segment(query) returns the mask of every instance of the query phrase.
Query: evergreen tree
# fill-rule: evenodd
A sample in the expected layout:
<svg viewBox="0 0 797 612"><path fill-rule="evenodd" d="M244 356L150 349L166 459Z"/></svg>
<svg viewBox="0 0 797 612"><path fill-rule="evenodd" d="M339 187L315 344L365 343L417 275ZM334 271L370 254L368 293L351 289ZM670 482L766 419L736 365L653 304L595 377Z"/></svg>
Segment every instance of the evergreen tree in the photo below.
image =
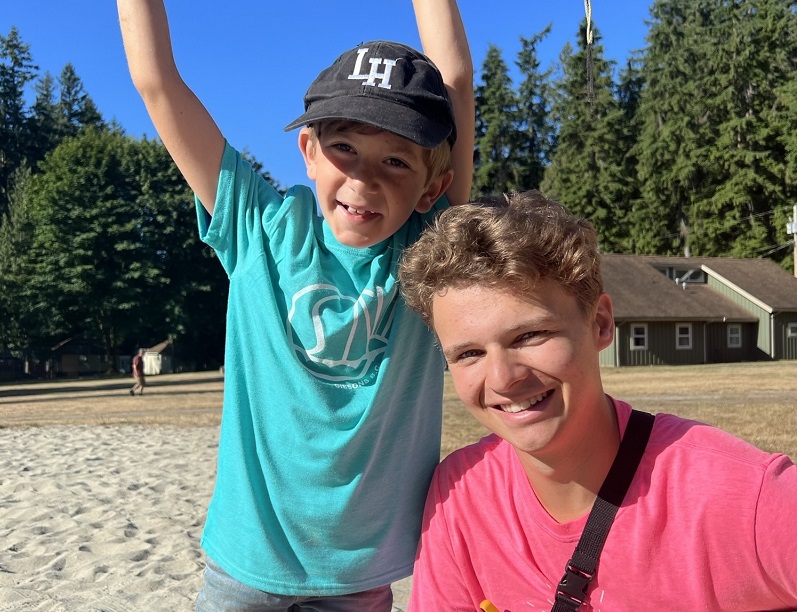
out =
<svg viewBox="0 0 797 612"><path fill-rule="evenodd" d="M689 215L692 232L690 242L696 252L709 255L757 256L771 249L782 234L785 216L772 214L776 210L785 211L797 194L784 180L785 153L776 130L783 109L778 105L778 88L793 78L797 67L797 18L793 2L778 0L755 0L713 6L711 32L718 45L707 68L716 85L717 128L708 161L715 170L711 177L716 181L704 195L694 201Z"/></svg>
<svg viewBox="0 0 797 612"><path fill-rule="evenodd" d="M118 349L129 351L138 346L149 346L170 337L175 339L180 358L186 366L219 366L223 357L227 279L212 250L198 240L194 197L160 141L136 141L115 130L86 129L64 141L41 163L41 172L27 179L22 206L14 209L13 222L0 229L0 237L17 236L14 247L0 248L0 255L9 255L0 267L0 282L13 281L12 299L0 300L0 312L14 313L6 328L0 327L0 341L52 345L65 338L78 335L104 343L109 363L113 363ZM17 333L24 323L27 334ZM18 303L31 305L19 309Z"/></svg>
<svg viewBox="0 0 797 612"><path fill-rule="evenodd" d="M607 119L610 132L615 138L617 161L612 167L615 173L611 198L615 201L623 212L625 225L621 239L614 246L618 252L633 252L633 228L630 224L634 207L641 197L639 183L636 172L638 161L636 147L641 131L641 124L638 108L644 86L644 80L640 68L640 58L633 53L620 73L616 90L617 107Z"/></svg>
<svg viewBox="0 0 797 612"><path fill-rule="evenodd" d="M0 220L8 205L8 196L11 178L17 169L25 164L35 171L37 163L65 137L77 134L85 126L104 127L104 122L95 104L85 91L82 83L71 64L67 64L58 79L58 98L56 102L56 87L51 75L47 74L37 81L38 67L33 63L29 46L23 42L17 29L12 27L7 37L0 36ZM35 81L35 102L30 109L25 101L26 87Z"/></svg>
<svg viewBox="0 0 797 612"><path fill-rule="evenodd" d="M697 154L700 126L697 119L704 94L693 80L695 74L706 61L706 49L695 44L700 38L697 15L694 10L694 0L656 0L651 9L652 25L647 35L648 47L644 58L643 73L646 85L638 105L642 129L636 152L639 161L638 172L641 196L631 215L631 226L633 230L633 251L640 253L673 254L685 246L682 230L687 228L688 213L693 192L701 187L703 176L702 158Z"/></svg>
<svg viewBox="0 0 797 612"><path fill-rule="evenodd" d="M126 243L136 243L131 180L125 172L125 140L119 135L91 130L79 137L67 139L53 151L41 165L42 173L32 177L29 194L34 231L31 252L33 264L27 287L32 303L38 304L43 325L41 335L55 340L81 333L104 343L109 360L118 341L130 323L137 301L135 265Z"/></svg>
<svg viewBox="0 0 797 612"><path fill-rule="evenodd" d="M35 84L36 96L29 121L32 138L26 157L29 164L33 165L42 160L47 153L55 148L63 137L58 105L56 101L56 84L51 74L46 73Z"/></svg>
<svg viewBox="0 0 797 612"><path fill-rule="evenodd" d="M12 27L7 37L0 36L0 219L7 209L11 177L24 160L26 152L30 145L30 136L27 123L28 115L25 102L25 87L35 78L38 67L33 63L29 46L22 41L16 28Z"/></svg>
<svg viewBox="0 0 797 612"><path fill-rule="evenodd" d="M779 135L779 141L784 150L785 170L785 183L793 188L797 183L797 75L794 75L789 81L778 89L779 106L782 110L777 127ZM787 257L781 259L781 264L789 270L795 270L794 248L784 249L778 251L788 251ZM787 247L792 246L794 236L784 232L786 243L781 242L782 246ZM797 222L794 216L793 206L797 201L793 201L792 206L792 211L790 215L787 207L786 213L787 222ZM775 222L784 223L781 215Z"/></svg>
<svg viewBox="0 0 797 612"><path fill-rule="evenodd" d="M517 97L513 89L507 66L498 48L491 44L488 50L482 69L482 84L476 87L475 95L476 113L476 126L474 172L472 192L474 196L508 191L518 188L516 169L519 162L518 153L514 148L517 138L517 129L519 118Z"/></svg>
<svg viewBox="0 0 797 612"><path fill-rule="evenodd" d="M604 58L600 35L597 29L593 29L593 42L591 50L586 45L586 21L582 21L579 33L577 52L568 42L561 53L562 77L555 82L552 114L558 127L557 144L551 165L546 169L542 189L547 196L560 201L576 214L587 217L596 228L603 249L607 251L621 250L625 242L627 230L622 198L623 188L622 177L624 148L618 128L622 112L614 96L614 86L612 76L612 63Z"/></svg>
<svg viewBox="0 0 797 612"><path fill-rule="evenodd" d="M180 362L189 367L217 367L223 363L223 354L227 295L229 282L222 267L211 248L201 242L196 225L196 207L193 195L163 145L156 140L144 140L136 146L138 160L133 181L139 186L134 208L141 220L137 227L140 240L134 251L136 275L146 280L137 309L137 328L129 333L161 340L171 336L175 339Z"/></svg>
<svg viewBox="0 0 797 612"><path fill-rule="evenodd" d="M0 306L0 347L11 350L22 356L21 351L35 344L37 330L41 327L41 322L35 320L35 308L26 295L26 282L30 275L30 250L32 242L33 229L26 193L31 174L27 167L23 166L16 170L10 181L9 202L7 211L0 223Z"/></svg>
<svg viewBox="0 0 797 612"><path fill-rule="evenodd" d="M171 336L184 367L217 367L222 362L228 280L212 249L201 243L196 229L194 197L162 144L157 141L137 141L128 137L116 122L106 125L71 64L67 64L56 82L48 73L38 80L28 47L13 28L7 38L0 37L0 270L0 346L30 358L30 347L47 347L76 334L105 344L109 363L114 363L115 351L150 345ZM256 158L244 153L258 173L280 190L279 186ZM29 109L25 104L25 87L35 82L35 102Z"/></svg>
<svg viewBox="0 0 797 612"><path fill-rule="evenodd" d="M58 105L60 120L61 137L75 136L83 127L105 127L102 117L93 101L85 91L82 81L77 75L71 63L67 63L63 69L58 79L60 95Z"/></svg>
<svg viewBox="0 0 797 612"><path fill-rule="evenodd" d="M518 190L538 189L543 178L545 168L550 162L555 144L555 129L550 116L551 95L549 82L553 69L541 70L537 54L537 46L551 31L550 24L539 33L530 38L521 37L521 50L518 54L517 65L523 78L518 91L518 100L519 122L517 126L517 139L514 149L518 157L515 173L515 185Z"/></svg>
<svg viewBox="0 0 797 612"><path fill-rule="evenodd" d="M636 229L635 248L642 252L672 253L682 249L691 254L755 256L769 252L782 235L781 214L772 214L794 198L794 190L785 180L785 151L777 129L785 109L778 103L777 89L794 77L797 24L792 2L785 0L748 0L731 3L718 3L707 0L663 0L654 2L651 12L653 18L643 72L646 84L639 107L643 126L638 151L642 198L635 212Z"/></svg>
<svg viewBox="0 0 797 612"><path fill-rule="evenodd" d="M784 148L785 170L785 180L790 185L797 185L797 73L777 90L778 98L778 105L782 110L779 116L778 130L780 146Z"/></svg>

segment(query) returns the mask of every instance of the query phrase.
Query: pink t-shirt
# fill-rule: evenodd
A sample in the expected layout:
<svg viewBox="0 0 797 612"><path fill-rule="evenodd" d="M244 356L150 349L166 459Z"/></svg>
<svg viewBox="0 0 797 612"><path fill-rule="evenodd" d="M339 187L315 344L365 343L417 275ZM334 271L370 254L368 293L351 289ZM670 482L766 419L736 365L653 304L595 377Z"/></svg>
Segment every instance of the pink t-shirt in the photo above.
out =
<svg viewBox="0 0 797 612"><path fill-rule="evenodd" d="M714 427L659 413L642 462L609 533L584 610L717 610L752 611L797 609L797 468L786 455L766 453ZM416 561L410 611L478 611L480 602L488 598L501 612L550 611L556 587L581 535L587 516L562 525L551 518L539 503L511 445L493 435L448 456L437 469L427 498L422 539ZM626 429L630 405L615 401L621 433Z"/></svg>

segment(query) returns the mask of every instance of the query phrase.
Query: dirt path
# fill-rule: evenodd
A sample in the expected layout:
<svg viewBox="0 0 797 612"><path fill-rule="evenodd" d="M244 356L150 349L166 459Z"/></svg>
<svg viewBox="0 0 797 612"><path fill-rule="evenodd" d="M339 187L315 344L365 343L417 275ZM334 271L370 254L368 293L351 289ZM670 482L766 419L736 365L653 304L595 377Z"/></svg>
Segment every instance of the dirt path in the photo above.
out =
<svg viewBox="0 0 797 612"><path fill-rule="evenodd" d="M111 378L84 380L51 381L37 383L5 384L0 386L0 426L143 424L164 424L182 426L206 426L219 424L222 403L223 377L217 372L200 372L147 377L147 386L142 396L130 396L129 390L133 382L132 378Z"/></svg>

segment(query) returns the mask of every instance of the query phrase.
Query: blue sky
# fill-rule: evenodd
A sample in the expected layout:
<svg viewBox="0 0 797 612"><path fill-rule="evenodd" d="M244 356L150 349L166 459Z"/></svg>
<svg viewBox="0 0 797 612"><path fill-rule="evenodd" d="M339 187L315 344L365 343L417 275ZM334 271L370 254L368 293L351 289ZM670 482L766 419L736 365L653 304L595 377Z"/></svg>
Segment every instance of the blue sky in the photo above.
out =
<svg viewBox="0 0 797 612"><path fill-rule="evenodd" d="M282 128L302 112L302 96L313 78L343 51L363 41L380 38L397 40L420 48L410 0L296 0L281 3L264 0L213 2L206 0L167 0L175 55L184 78L207 107L230 142L238 149L248 148L283 186L306 182L303 164L296 145L296 132L284 133ZM70 61L106 120L116 119L130 135L155 137L154 130L130 81L125 62L114 0L42 1L0 0L0 34L6 36L12 26L16 26L40 69L57 77L66 63ZM579 22L584 16L584 0L460 0L460 7L468 34L478 83L480 68L490 44L499 46L508 65L514 66L520 36L531 37L551 22L553 31L538 48L544 67L555 61L565 42L575 43ZM646 0L592 0L592 20L601 32L606 57L623 63L631 51L644 47L650 1Z"/></svg>

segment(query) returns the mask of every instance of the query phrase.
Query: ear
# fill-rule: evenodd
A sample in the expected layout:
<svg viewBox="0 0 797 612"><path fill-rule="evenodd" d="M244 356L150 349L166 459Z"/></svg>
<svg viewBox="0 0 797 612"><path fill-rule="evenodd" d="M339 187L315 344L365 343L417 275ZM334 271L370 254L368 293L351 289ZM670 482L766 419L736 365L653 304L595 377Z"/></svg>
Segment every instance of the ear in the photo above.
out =
<svg viewBox="0 0 797 612"><path fill-rule="evenodd" d="M450 170L434 179L427 185L424 192L416 205L415 210L422 213L428 212L440 196L443 195L450 185L453 179L453 170Z"/></svg>
<svg viewBox="0 0 797 612"><path fill-rule="evenodd" d="M317 141L312 138L310 130L307 126L300 129L298 140L298 145L306 166L306 171L308 178L312 181L316 181L316 169Z"/></svg>
<svg viewBox="0 0 797 612"><path fill-rule="evenodd" d="M614 338L615 327L613 315L613 311L611 299L608 294L602 293L599 297L595 312L595 319L597 335L597 346L598 350L603 350L611 344Z"/></svg>

